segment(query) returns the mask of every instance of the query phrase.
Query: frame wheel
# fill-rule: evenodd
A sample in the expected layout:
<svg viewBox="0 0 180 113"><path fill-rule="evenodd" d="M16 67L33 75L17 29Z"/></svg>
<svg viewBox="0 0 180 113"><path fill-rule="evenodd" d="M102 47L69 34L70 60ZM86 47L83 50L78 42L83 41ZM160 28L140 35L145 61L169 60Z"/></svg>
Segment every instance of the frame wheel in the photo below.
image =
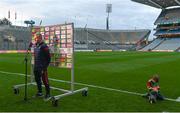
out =
<svg viewBox="0 0 180 113"><path fill-rule="evenodd" d="M14 94L18 95L19 93L19 89L18 88L14 88Z"/></svg>
<svg viewBox="0 0 180 113"><path fill-rule="evenodd" d="M82 91L82 96L86 97L87 95L88 97L88 92L89 91L86 90Z"/></svg>

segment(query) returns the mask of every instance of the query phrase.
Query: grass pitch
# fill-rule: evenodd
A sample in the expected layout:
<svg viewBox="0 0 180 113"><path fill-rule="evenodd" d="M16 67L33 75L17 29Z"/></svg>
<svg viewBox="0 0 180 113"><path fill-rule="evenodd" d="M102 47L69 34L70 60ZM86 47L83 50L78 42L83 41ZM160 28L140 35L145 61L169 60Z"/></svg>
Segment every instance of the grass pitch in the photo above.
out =
<svg viewBox="0 0 180 113"><path fill-rule="evenodd" d="M180 68L180 53L159 53L127 52L116 52L92 53L85 52L87 53L75 53L75 81L79 83L83 83L93 85L122 90L131 91L129 92L146 93L146 83L149 78L154 74L160 74L160 82L161 90L162 94L169 98L175 99L180 97ZM12 86L18 84L24 83L24 77L19 75L6 74L0 73L0 112L10 111L23 112L27 111L31 112L42 111L48 111L46 112L56 111L71 112L69 111L80 112L88 112L102 111L106 112L127 111L133 111L138 112L142 111L147 112L153 111L160 112L167 112L180 111L180 103L176 102L168 101L162 101L152 105L148 103L148 101L140 96L134 95L113 91L106 90L97 88L89 87L89 95L83 98L81 94L76 94L59 100L59 107L53 107L50 102L45 102L40 98L31 98L36 92L36 87L34 86L28 87L28 94L29 102L23 102L24 94L24 88L20 89L20 94L14 96ZM3 71L15 73L24 73L23 54L0 54L0 71ZM70 70L66 69L62 69L51 67L49 69L49 77L52 78L69 81L70 79ZM53 86L64 88L69 88L68 84L51 81L49 83ZM56 95L62 93L57 91L52 91L52 95ZM80 88L85 86L76 85L76 88ZM29 71L30 74L30 68Z"/></svg>

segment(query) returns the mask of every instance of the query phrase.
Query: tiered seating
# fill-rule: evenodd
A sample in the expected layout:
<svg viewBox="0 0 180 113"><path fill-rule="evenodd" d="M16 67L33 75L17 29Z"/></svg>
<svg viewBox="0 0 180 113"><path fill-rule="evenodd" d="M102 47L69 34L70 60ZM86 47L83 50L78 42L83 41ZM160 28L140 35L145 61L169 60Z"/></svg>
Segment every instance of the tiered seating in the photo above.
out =
<svg viewBox="0 0 180 113"><path fill-rule="evenodd" d="M137 43L138 42L143 39L147 39L149 35L150 31L151 30L107 30L95 29L91 29L75 28L74 37L75 42L74 40L75 49L89 49L93 50L100 49L109 49L113 50L126 49L131 49L136 47ZM23 50L27 48L27 46L31 39L30 30L29 30L26 28L17 27L13 27L3 26L4 27L0 27L0 44L1 42L0 49L3 50L8 50L6 49L13 50Z"/></svg>
<svg viewBox="0 0 180 113"><path fill-rule="evenodd" d="M171 23L169 24L174 23L179 23L180 22L180 18L178 17L180 17L180 13L178 12L180 12L180 8L172 8L174 9L163 10L162 12L156 21L155 24L167 24Z"/></svg>
<svg viewBox="0 0 180 113"><path fill-rule="evenodd" d="M156 39L153 41L148 45L142 49L140 50L143 51L147 51L152 50L157 46L165 40L161 38L157 38L159 39Z"/></svg>
<svg viewBox="0 0 180 113"><path fill-rule="evenodd" d="M180 41L180 5L179 0L131 0L133 1L150 6L162 9L162 11L158 18L157 19L154 24L157 25L156 32L154 35L157 36L157 39L150 44L148 45L144 48L141 50L148 51L146 50L159 51L179 51ZM161 41L160 38L163 38L164 40L165 41Z"/></svg>
<svg viewBox="0 0 180 113"><path fill-rule="evenodd" d="M24 27L18 27L10 26L12 27L6 26L1 26L0 29L0 49L3 50L25 50L27 47L31 39L30 36L30 30Z"/></svg>
<svg viewBox="0 0 180 113"><path fill-rule="evenodd" d="M155 25L157 25L156 33L154 35L158 37L157 39L150 44L141 50L146 51L151 49L153 51L177 51L177 50L180 46L180 12L180 8L171 8L173 9L168 9L162 10L162 11L160 15L157 20L156 19ZM160 41L160 37L162 39L164 39L164 41Z"/></svg>
<svg viewBox="0 0 180 113"><path fill-rule="evenodd" d="M76 42L84 42L84 44L89 49L110 49L114 50L125 49L130 49L136 45L139 40L140 42L140 40L148 37L150 31L148 30L113 30L109 30L91 29L86 29L79 28L75 29L75 38ZM78 43L76 43L75 48L79 49ZM83 44L79 43L79 45L83 45Z"/></svg>
<svg viewBox="0 0 180 113"><path fill-rule="evenodd" d="M180 38L171 38L173 39L167 38L163 43L153 50L156 51L173 51L177 50L180 46Z"/></svg>

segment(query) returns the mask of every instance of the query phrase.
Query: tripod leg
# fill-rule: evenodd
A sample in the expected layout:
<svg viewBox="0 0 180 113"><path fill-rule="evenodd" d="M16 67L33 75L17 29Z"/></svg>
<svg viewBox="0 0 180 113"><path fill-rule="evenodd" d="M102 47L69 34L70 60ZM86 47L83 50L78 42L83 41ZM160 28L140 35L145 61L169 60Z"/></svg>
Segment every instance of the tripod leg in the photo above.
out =
<svg viewBox="0 0 180 113"><path fill-rule="evenodd" d="M28 61L26 57L25 60L25 89L24 100L27 101L27 61Z"/></svg>

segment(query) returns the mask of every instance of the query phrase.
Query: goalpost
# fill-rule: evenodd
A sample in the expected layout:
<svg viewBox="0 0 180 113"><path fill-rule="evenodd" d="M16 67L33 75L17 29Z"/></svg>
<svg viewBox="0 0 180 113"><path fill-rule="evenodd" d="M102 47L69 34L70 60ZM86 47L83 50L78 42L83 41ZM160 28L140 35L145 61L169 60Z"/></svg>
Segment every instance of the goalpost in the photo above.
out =
<svg viewBox="0 0 180 113"><path fill-rule="evenodd" d="M46 26L40 26L32 27L32 43L35 44L35 37L37 33L40 33L44 39L44 41L49 47L51 55L51 61L50 65L53 66L60 68L64 68L72 70L71 71L71 76L70 87L71 87L69 90L55 87L50 87L51 89L58 90L64 92L64 93L59 95L53 96L51 99L53 107L58 105L58 100L65 96L72 95L76 93L82 92L82 96L87 96L88 90L88 88L87 87L76 90L75 91L74 84L74 25L73 23L69 23L67 24L56 25ZM36 85L36 83L34 81L33 73L34 59L34 54L33 56L34 50L32 45L31 51L32 55L31 62L31 78L30 83L26 84L29 85ZM16 85L12 88L14 88L14 93L17 94L19 93L19 88L27 85L25 84L19 84L21 85Z"/></svg>

